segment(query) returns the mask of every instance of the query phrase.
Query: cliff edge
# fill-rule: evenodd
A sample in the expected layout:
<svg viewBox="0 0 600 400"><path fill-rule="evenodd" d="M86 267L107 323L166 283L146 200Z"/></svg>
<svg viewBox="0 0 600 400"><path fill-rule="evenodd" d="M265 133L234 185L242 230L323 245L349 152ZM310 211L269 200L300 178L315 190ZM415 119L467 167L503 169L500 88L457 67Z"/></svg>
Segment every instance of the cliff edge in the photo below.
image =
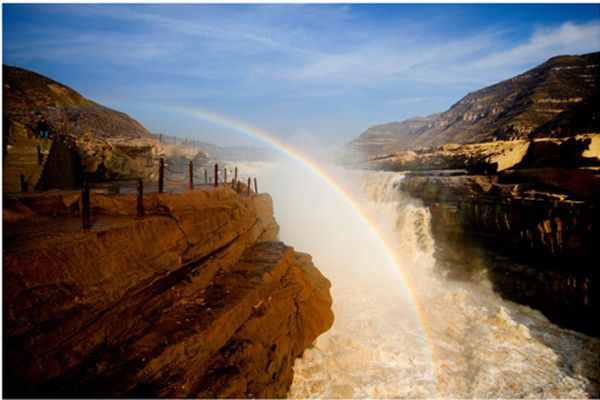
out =
<svg viewBox="0 0 600 400"><path fill-rule="evenodd" d="M293 362L333 321L329 283L312 264L311 258L276 240L278 227L274 219L271 198L266 194L241 196L227 186L180 193L149 194L144 197L145 217L136 219L136 196L92 194L92 227L88 232L80 229L78 192L55 192L7 197L4 203L4 260L5 396L148 397L284 397L293 379Z"/></svg>

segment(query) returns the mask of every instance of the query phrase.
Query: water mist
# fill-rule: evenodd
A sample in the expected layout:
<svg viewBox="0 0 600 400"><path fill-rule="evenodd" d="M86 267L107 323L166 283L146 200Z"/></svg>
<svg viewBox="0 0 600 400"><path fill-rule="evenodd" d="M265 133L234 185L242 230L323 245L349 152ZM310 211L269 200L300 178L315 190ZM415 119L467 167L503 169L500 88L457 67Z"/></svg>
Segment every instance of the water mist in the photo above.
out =
<svg viewBox="0 0 600 400"><path fill-rule="evenodd" d="M336 167L326 168L328 173L351 197L351 202L319 174L300 162L288 159L274 163L257 163L245 165L241 169L259 177L260 190L270 193L274 201L276 217L281 227L280 238L297 249L312 254L316 266L331 280L336 321L330 331L320 337L295 365L295 375L290 397L513 397L517 394L524 395L562 397L582 397L589 391L590 379L595 374L588 369L597 359L598 340L553 326L537 311L502 300L488 286L446 281L434 275L434 242L430 234L428 210L398 190L398 182L404 177L396 173L347 171Z"/></svg>

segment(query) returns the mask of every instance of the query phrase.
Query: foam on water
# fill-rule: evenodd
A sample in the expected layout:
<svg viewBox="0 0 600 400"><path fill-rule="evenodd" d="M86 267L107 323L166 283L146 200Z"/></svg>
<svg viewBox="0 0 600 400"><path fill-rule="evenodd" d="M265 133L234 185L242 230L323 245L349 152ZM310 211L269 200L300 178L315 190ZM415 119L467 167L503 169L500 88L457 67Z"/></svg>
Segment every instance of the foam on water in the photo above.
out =
<svg viewBox="0 0 600 400"><path fill-rule="evenodd" d="M599 393L600 340L554 326L537 311L502 300L486 285L446 281L433 275L435 245L430 232L428 210L399 191L397 185L402 175L390 173L352 173L336 170L335 174L350 187L365 211L400 256L402 275L382 264L387 262L370 247L370 240L361 230L351 212L321 181L294 164L262 164L255 171L259 177L259 187L273 196L276 218L281 227L280 238L297 249L311 254L317 267L331 280L336 320L332 329L324 334L296 361L294 381L290 391L290 397L512 397L585 397ZM403 289L402 277L410 279L424 308L427 336L414 311L414 305Z"/></svg>

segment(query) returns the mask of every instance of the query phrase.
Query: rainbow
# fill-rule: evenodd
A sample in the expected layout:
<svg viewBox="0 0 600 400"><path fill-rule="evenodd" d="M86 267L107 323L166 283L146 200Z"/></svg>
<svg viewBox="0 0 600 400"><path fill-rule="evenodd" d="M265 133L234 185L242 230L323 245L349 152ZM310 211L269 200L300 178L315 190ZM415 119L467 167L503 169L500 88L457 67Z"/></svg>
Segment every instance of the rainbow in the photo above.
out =
<svg viewBox="0 0 600 400"><path fill-rule="evenodd" d="M350 205L357 215L386 252L386 256L391 263L402 276L402 280L411 297L419 322L428 342L428 356L431 361L435 381L437 386L437 376L435 352L432 342L425 311L417 295L416 287L410 283L409 279L399 266L399 261L391 246L378 230L376 225L371 222L361 207L345 189L339 184L315 161L306 155L299 152L268 132L235 119L228 116L198 108L177 108L172 111L186 114L195 118L210 122L214 124L229 128L257 139L275 148L291 158L308 167L310 171L320 177L324 182L335 190Z"/></svg>

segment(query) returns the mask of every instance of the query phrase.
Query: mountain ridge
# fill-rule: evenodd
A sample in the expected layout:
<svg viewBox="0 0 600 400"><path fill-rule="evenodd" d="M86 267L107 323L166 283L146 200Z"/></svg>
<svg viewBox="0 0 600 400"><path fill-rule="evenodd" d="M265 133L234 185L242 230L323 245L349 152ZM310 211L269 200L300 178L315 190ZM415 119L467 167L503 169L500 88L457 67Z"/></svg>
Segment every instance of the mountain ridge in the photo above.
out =
<svg viewBox="0 0 600 400"><path fill-rule="evenodd" d="M3 65L3 109L4 117L12 121L17 122L35 131L40 120L44 118L52 131L61 132L68 132L76 136L80 136L86 133L91 133L99 137L121 137L140 138L151 137L150 132L139 122L124 113L99 104L85 97L70 87L36 72L15 66Z"/></svg>
<svg viewBox="0 0 600 400"><path fill-rule="evenodd" d="M464 144L500 140L522 139L540 137L565 137L600 129L600 111L593 106L600 103L600 51L577 56L567 55L552 57L545 62L521 74L467 94L444 112L371 126L349 145L355 150L372 155L425 147L435 147L450 143Z"/></svg>

